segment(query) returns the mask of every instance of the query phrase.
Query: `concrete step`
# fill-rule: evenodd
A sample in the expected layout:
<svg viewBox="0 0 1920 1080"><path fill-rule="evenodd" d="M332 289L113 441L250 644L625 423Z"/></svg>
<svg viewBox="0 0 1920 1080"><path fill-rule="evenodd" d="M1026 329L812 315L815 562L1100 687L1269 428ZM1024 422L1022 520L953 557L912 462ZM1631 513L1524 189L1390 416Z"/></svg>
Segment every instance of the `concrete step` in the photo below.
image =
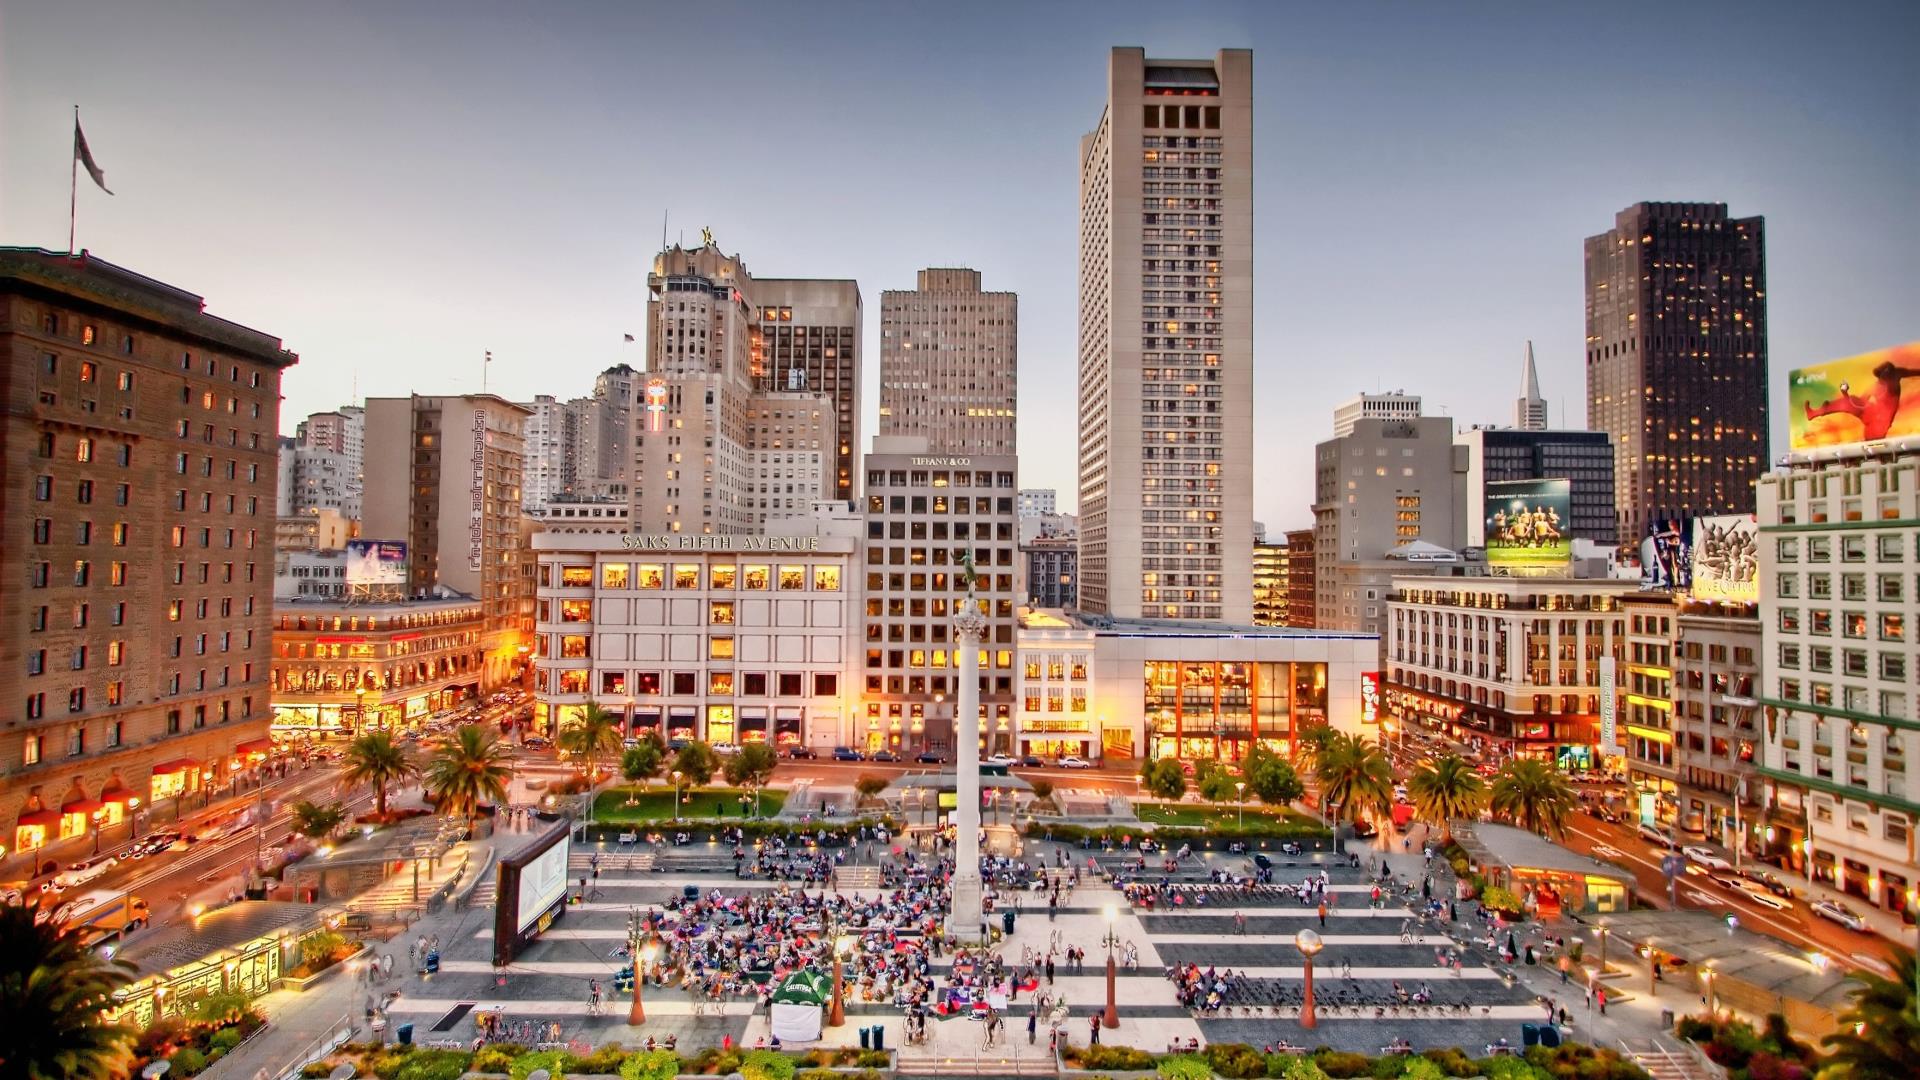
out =
<svg viewBox="0 0 1920 1080"><path fill-rule="evenodd" d="M868 865L839 866L835 871L837 888L843 890L879 888L881 884L881 875L879 867Z"/></svg>
<svg viewBox="0 0 1920 1080"><path fill-rule="evenodd" d="M1626 1056L1656 1080L1723 1080L1717 1075L1685 1051L1648 1038L1648 1040L1622 1044Z"/></svg>

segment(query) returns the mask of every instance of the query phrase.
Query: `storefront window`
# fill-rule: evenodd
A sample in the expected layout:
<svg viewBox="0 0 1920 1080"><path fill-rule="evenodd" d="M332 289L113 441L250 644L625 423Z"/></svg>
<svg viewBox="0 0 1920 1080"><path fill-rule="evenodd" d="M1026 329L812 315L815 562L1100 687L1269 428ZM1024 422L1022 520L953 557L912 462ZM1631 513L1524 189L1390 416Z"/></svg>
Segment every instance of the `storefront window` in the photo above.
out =
<svg viewBox="0 0 1920 1080"><path fill-rule="evenodd" d="M735 658L735 647L734 638L730 636L714 636L709 638L709 659L730 660Z"/></svg>
<svg viewBox="0 0 1920 1080"><path fill-rule="evenodd" d="M561 638L561 657L566 658L587 658L589 654L588 635L566 635Z"/></svg>
<svg viewBox="0 0 1920 1080"><path fill-rule="evenodd" d="M737 566L730 564L718 564L710 567L709 571L710 587L716 590L730 590L735 588L737 576Z"/></svg>
<svg viewBox="0 0 1920 1080"><path fill-rule="evenodd" d="M841 574L839 566L814 566L813 577L813 588L817 591L827 591L836 592L841 590Z"/></svg>
<svg viewBox="0 0 1920 1080"><path fill-rule="evenodd" d="M803 591L806 586L806 576L805 567L794 565L784 565L779 568L779 587L781 591Z"/></svg>
<svg viewBox="0 0 1920 1080"><path fill-rule="evenodd" d="M700 585L700 568L698 564L676 564L673 569L673 588L678 589L697 589Z"/></svg>
<svg viewBox="0 0 1920 1080"><path fill-rule="evenodd" d="M732 696L734 689L734 673L729 671L715 671L709 673L709 681L708 694L713 695L719 695Z"/></svg>
<svg viewBox="0 0 1920 1080"><path fill-rule="evenodd" d="M629 565L624 563L612 563L601 566L601 587L607 589L624 589L628 587L630 579Z"/></svg>
<svg viewBox="0 0 1920 1080"><path fill-rule="evenodd" d="M561 576L561 586L566 587L591 587L593 580L593 569L589 566L574 567L562 567Z"/></svg>
<svg viewBox="0 0 1920 1080"><path fill-rule="evenodd" d="M639 564L636 569L636 588L643 590L658 590L662 588L664 579L664 566L657 564Z"/></svg>
<svg viewBox="0 0 1920 1080"><path fill-rule="evenodd" d="M563 600L560 605L561 622L592 622L593 601L581 599L579 600Z"/></svg>
<svg viewBox="0 0 1920 1080"><path fill-rule="evenodd" d="M764 565L748 565L743 568L744 581L742 587L747 590L762 591L769 589L771 577L771 567Z"/></svg>
<svg viewBox="0 0 1920 1080"><path fill-rule="evenodd" d="M735 621L735 604L731 601L716 601L709 604L709 622L714 625L733 625Z"/></svg>
<svg viewBox="0 0 1920 1080"><path fill-rule="evenodd" d="M707 706L706 739L709 743L730 743L735 741L734 713L732 705L715 704Z"/></svg>
<svg viewBox="0 0 1920 1080"><path fill-rule="evenodd" d="M588 671L581 669L576 670L566 670L559 672L559 685L558 692L564 694L583 694L587 692L588 684Z"/></svg>

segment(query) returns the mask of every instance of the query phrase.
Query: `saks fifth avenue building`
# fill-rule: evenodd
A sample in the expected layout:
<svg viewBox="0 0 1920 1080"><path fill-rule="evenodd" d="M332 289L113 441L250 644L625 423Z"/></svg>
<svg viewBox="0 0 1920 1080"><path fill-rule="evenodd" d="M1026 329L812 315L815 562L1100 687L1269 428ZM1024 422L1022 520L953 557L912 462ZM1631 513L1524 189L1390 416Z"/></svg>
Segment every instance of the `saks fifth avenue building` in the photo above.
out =
<svg viewBox="0 0 1920 1080"><path fill-rule="evenodd" d="M809 530L807 535L601 534L535 533L535 730L549 734L576 719L590 701L618 714L631 735L655 729L666 739L699 739L716 744L770 743L778 747L851 745L859 689L855 664L861 593L857 523L796 519L791 525Z"/></svg>

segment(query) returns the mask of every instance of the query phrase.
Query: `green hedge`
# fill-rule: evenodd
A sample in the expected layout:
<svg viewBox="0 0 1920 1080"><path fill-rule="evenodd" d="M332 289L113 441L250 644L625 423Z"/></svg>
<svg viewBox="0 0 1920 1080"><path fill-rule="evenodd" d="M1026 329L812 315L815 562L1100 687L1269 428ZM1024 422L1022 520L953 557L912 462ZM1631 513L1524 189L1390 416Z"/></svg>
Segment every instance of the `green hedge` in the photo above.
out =
<svg viewBox="0 0 1920 1080"><path fill-rule="evenodd" d="M1094 1072L1155 1071L1165 1080L1204 1080L1215 1075L1235 1080L1343 1080L1354 1077L1378 1080L1441 1080L1445 1078L1487 1077L1493 1080L1647 1080L1647 1074L1632 1062L1610 1050L1571 1042L1556 1048L1529 1048L1524 1056L1471 1057L1459 1048L1429 1049L1418 1054L1376 1056L1321 1047L1308 1054L1266 1054L1244 1043L1209 1044L1201 1054L1157 1054L1122 1045L1067 1046L1062 1053L1069 1067Z"/></svg>
<svg viewBox="0 0 1920 1080"><path fill-rule="evenodd" d="M667 837L678 831L687 831L696 846L706 843L709 836L719 842L722 830L739 830L749 839L777 836L796 842L814 837L821 829L847 837L861 826L885 826L896 834L905 827L897 818L870 815L851 819L816 819L804 826L791 821L732 819L687 819L676 825L663 821L605 824L598 821L588 829L589 840L616 843L621 832L636 831L643 835L653 831Z"/></svg>
<svg viewBox="0 0 1920 1080"><path fill-rule="evenodd" d="M1245 842L1251 850L1274 850L1280 842L1295 841L1302 843L1308 851L1333 851L1331 831L1307 818L1283 822L1256 823L1250 820L1244 828L1231 826L1207 828L1159 827L1148 830L1139 825L1093 827L1032 821L1026 822L1022 830L1029 838L1045 838L1050 835L1055 841L1076 843L1085 838L1113 840L1116 844L1129 837L1136 841L1149 836L1159 843L1177 846L1186 842L1199 850L1219 850L1236 841Z"/></svg>

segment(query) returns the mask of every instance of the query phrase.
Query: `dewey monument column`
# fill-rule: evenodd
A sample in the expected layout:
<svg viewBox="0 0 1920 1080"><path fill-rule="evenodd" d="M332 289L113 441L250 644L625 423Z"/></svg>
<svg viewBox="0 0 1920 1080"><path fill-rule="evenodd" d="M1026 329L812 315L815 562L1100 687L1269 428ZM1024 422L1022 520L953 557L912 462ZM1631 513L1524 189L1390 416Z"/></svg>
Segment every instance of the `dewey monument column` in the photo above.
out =
<svg viewBox="0 0 1920 1080"><path fill-rule="evenodd" d="M966 599L953 624L955 649L959 656L959 682L955 721L956 808L952 818L956 831L956 865L951 885L951 903L947 931L950 937L966 941L978 940L984 915L979 843L981 812L979 701L979 648L988 625L973 594L974 575L970 553L964 560L967 585Z"/></svg>

